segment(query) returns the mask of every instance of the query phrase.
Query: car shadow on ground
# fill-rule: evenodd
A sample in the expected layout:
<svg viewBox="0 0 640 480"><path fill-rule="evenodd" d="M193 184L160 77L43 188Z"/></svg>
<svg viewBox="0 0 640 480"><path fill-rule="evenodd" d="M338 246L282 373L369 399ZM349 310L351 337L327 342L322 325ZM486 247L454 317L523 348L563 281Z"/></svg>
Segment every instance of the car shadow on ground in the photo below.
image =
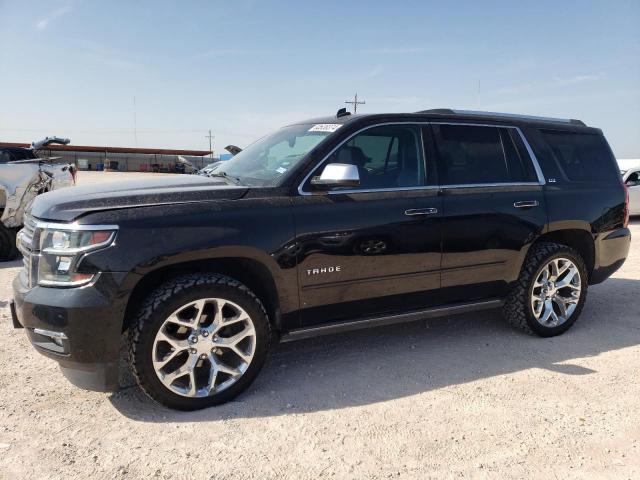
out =
<svg viewBox="0 0 640 480"><path fill-rule="evenodd" d="M631 300L640 292L640 280L613 278L602 284L590 288L587 302L580 319L566 334L555 338L543 339L513 330L502 320L499 310L353 332L274 346L269 361L250 389L234 401L221 406L196 412L176 412L156 404L145 396L127 373L122 380L124 389L109 396L114 407L131 420L149 422L181 422L210 421L323 411L371 404L400 398L468 382L529 369L543 369L566 375L589 375L598 373L570 361L640 344L640 303Z"/></svg>

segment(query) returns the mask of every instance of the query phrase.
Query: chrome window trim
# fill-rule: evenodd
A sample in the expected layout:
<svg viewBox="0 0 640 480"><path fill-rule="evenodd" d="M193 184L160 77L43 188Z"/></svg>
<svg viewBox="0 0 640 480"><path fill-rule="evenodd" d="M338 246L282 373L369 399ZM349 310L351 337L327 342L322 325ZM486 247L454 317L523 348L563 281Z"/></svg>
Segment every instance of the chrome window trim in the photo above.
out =
<svg viewBox="0 0 640 480"><path fill-rule="evenodd" d="M520 136L533 164L535 170L538 178L538 183L541 185L545 185L546 181L538 160L522 131L518 127L514 127ZM514 145L514 147L518 147Z"/></svg>
<svg viewBox="0 0 640 480"><path fill-rule="evenodd" d="M491 183L469 184L460 184L442 185L438 188L443 189L473 188L486 187L501 187L524 186L541 186L541 184L537 182L504 182L500 183Z"/></svg>
<svg viewBox="0 0 640 480"><path fill-rule="evenodd" d="M308 174L303 179L297 189L299 194L304 196L329 194L327 195L361 193L390 192L396 192L418 190L428 190L450 188L508 187L519 186L545 185L546 182L538 161L525 136L519 127L511 125L499 125L482 123L445 121L440 121L418 122L406 121L408 122L388 122L371 125L362 128L354 132L336 146L316 164ZM515 129L518 133L524 144L538 178L538 182L511 182L483 184L426 185L415 187L403 187L368 189L350 189L329 191L309 192L303 190L303 187L314 172L337 150L354 137L364 131L377 127L393 125L413 125L417 126L436 125L450 125L473 126ZM422 136L421 137L423 152L423 159L427 162L427 157L424 145L424 140ZM427 171L425 162L425 181Z"/></svg>
<svg viewBox="0 0 640 480"><path fill-rule="evenodd" d="M309 195L330 194L334 195L339 194L367 193L386 192L397 192L419 190L437 190L442 187L436 186L419 186L417 187L399 187L389 188L367 189L353 189L337 190L314 193L312 192L302 192L301 195Z"/></svg>

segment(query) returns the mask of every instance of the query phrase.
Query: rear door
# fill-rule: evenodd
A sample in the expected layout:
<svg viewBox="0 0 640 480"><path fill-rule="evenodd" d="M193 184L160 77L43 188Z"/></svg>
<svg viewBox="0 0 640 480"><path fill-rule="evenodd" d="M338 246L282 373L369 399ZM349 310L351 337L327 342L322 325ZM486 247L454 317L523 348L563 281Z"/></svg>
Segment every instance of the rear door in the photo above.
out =
<svg viewBox="0 0 640 480"><path fill-rule="evenodd" d="M442 237L442 301L447 303L505 296L508 284L517 278L528 245L544 230L547 220L542 175L519 129L512 127L473 124L433 123L432 128L437 153L438 171L443 202Z"/></svg>

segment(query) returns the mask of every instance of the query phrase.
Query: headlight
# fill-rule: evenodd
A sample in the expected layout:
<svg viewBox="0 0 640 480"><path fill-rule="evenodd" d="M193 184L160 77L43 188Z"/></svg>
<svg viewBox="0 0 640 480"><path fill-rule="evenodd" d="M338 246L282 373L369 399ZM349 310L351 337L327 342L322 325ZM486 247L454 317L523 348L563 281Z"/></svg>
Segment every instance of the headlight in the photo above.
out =
<svg viewBox="0 0 640 480"><path fill-rule="evenodd" d="M93 251L107 247L113 243L116 233L115 229L106 230L100 229L92 230L85 227L81 230L63 229L47 226L41 231L39 248L40 256L38 263L38 284L45 286L78 286L90 283L96 273L83 273L77 271L78 264L87 252Z"/></svg>

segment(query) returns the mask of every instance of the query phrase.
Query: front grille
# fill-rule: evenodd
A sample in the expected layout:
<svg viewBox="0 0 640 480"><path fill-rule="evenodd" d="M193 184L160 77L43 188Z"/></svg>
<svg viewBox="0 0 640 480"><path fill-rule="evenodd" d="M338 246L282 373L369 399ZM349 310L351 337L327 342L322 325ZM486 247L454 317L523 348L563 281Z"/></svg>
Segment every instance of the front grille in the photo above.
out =
<svg viewBox="0 0 640 480"><path fill-rule="evenodd" d="M24 283L31 289L37 281L38 256L37 252L39 239L39 232L37 229L37 220L30 215L25 214L24 219L24 227L18 232L17 241L17 246L23 257L23 267Z"/></svg>

